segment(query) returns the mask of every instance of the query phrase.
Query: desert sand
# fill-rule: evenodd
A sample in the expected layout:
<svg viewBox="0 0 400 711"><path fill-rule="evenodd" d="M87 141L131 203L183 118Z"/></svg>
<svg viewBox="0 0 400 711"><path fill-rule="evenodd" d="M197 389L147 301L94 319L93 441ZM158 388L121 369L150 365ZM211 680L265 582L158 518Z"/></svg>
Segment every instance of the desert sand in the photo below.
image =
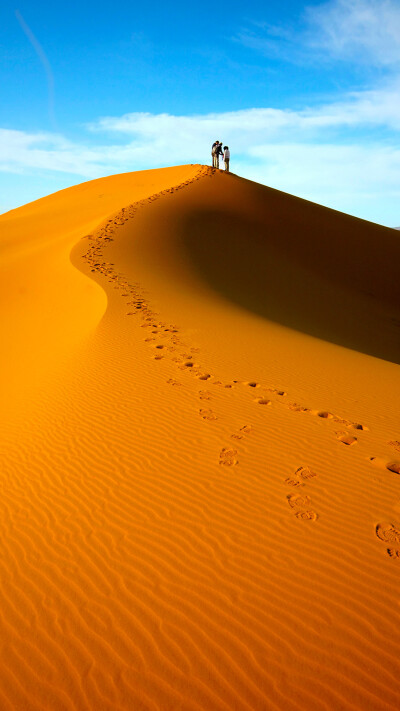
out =
<svg viewBox="0 0 400 711"><path fill-rule="evenodd" d="M400 242L398 232L330 210L261 185L198 165L117 175L77 185L0 216L1 274L1 507L0 708L4 711L397 711L400 705L400 360Z"/></svg>

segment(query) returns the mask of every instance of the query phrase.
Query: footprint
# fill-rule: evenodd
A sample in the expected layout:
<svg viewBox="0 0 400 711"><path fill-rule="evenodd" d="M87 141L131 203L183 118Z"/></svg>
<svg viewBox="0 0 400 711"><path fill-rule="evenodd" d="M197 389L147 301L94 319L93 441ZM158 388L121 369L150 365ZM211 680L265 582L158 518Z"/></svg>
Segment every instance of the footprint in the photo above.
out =
<svg viewBox="0 0 400 711"><path fill-rule="evenodd" d="M308 466L306 467L300 466L295 472L294 476L300 477L305 480L312 478L317 476L317 474L311 470Z"/></svg>
<svg viewBox="0 0 400 711"><path fill-rule="evenodd" d="M385 543L394 544L400 544L400 529L393 524L389 523L390 524L378 524L376 527L376 533L377 537ZM400 551L398 548L390 547L386 549L387 554L393 559L398 562L400 562Z"/></svg>
<svg viewBox="0 0 400 711"><path fill-rule="evenodd" d="M376 527L376 534L379 539L387 543L395 543L400 544L400 528L397 528L394 524L390 523L388 524L378 524Z"/></svg>
<svg viewBox="0 0 400 711"><path fill-rule="evenodd" d="M369 459L375 466L379 467L383 467L392 472L400 475L400 461L396 461L386 462L383 458L379 457L370 457Z"/></svg>
<svg viewBox="0 0 400 711"><path fill-rule="evenodd" d="M199 412L200 415L203 419L208 420L217 420L218 418L212 410L200 409Z"/></svg>
<svg viewBox="0 0 400 711"><path fill-rule="evenodd" d="M400 474L400 462L396 461L395 462L391 462L386 465L386 468L390 471L397 474Z"/></svg>
<svg viewBox="0 0 400 711"><path fill-rule="evenodd" d="M288 406L290 410L297 412L310 412L310 409L303 406L299 405L296 403L288 403Z"/></svg>
<svg viewBox="0 0 400 711"><path fill-rule="evenodd" d="M287 498L288 503L291 508L304 508L310 505L311 501L310 497L306 495L302 495L290 494Z"/></svg>
<svg viewBox="0 0 400 711"><path fill-rule="evenodd" d="M260 397L255 400L255 402L261 405L270 405L271 403L271 401L264 397Z"/></svg>
<svg viewBox="0 0 400 711"><path fill-rule="evenodd" d="M238 451L234 449L223 448L220 453L219 464L225 466L232 466L237 465L238 461L236 457Z"/></svg>
<svg viewBox="0 0 400 711"><path fill-rule="evenodd" d="M209 400L211 397L211 393L207 391L203 390L202 390L200 391L199 392L199 396L201 400Z"/></svg>
<svg viewBox="0 0 400 711"><path fill-rule="evenodd" d="M233 433L230 438L238 439L238 440L242 439L245 435L251 432L252 428L250 425L244 425L244 426L240 428L238 433Z"/></svg>
<svg viewBox="0 0 400 711"><path fill-rule="evenodd" d="M395 450L400 452L400 442L398 441L390 441L387 443L395 449Z"/></svg>
<svg viewBox="0 0 400 711"><path fill-rule="evenodd" d="M338 435L337 438L340 442L346 445L350 446L357 443L357 439L356 437L347 435L343 433L335 433Z"/></svg>
<svg viewBox="0 0 400 711"><path fill-rule="evenodd" d="M182 370L187 369L191 369L195 367L195 364L191 361L187 361L183 363L178 367Z"/></svg>
<svg viewBox="0 0 400 711"><path fill-rule="evenodd" d="M173 386L180 386L183 384L178 381L172 378L171 378L167 380L167 383L172 385Z"/></svg>
<svg viewBox="0 0 400 711"><path fill-rule="evenodd" d="M306 511L302 511L296 512L295 517L301 520L305 520L316 521L318 517L318 516L315 511L310 510Z"/></svg>
<svg viewBox="0 0 400 711"><path fill-rule="evenodd" d="M286 484L294 487L305 486L305 484L298 479L294 477L289 477L284 480L284 481Z"/></svg>

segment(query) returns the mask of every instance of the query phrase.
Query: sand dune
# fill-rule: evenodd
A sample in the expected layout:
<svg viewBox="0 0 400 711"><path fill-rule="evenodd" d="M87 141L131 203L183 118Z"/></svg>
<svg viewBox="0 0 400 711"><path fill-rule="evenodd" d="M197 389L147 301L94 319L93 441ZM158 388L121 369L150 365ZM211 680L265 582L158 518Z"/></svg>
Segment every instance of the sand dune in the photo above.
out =
<svg viewBox="0 0 400 711"><path fill-rule="evenodd" d="M67 189L0 217L2 354L1 473L2 578L0 709L213 711L392 710L399 708L400 461L399 284L396 274L400 248L396 231L358 220L265 187L198 165L108 177Z"/></svg>

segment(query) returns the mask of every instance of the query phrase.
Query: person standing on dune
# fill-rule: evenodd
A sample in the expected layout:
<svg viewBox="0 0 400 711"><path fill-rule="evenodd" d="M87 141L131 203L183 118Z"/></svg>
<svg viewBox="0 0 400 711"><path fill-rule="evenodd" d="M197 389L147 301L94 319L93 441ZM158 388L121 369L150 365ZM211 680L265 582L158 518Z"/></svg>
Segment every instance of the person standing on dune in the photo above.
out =
<svg viewBox="0 0 400 711"><path fill-rule="evenodd" d="M222 143L223 142L217 141L213 148L214 153L213 154L214 158L213 163L213 167L219 169L219 155L223 156Z"/></svg>
<svg viewBox="0 0 400 711"><path fill-rule="evenodd" d="M230 152L229 148L228 146L224 146L223 156L225 168L226 173L227 172L229 172Z"/></svg>
<svg viewBox="0 0 400 711"><path fill-rule="evenodd" d="M214 168L219 166L216 165L217 161L217 156L216 152L219 145L219 141L215 141L212 145L211 155L212 157L212 167Z"/></svg>

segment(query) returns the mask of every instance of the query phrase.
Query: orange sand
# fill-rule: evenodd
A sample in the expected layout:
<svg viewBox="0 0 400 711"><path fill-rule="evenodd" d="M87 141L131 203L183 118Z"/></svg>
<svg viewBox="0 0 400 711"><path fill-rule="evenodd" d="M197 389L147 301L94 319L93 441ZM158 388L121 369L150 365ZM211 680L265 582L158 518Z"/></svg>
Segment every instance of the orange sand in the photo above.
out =
<svg viewBox="0 0 400 711"><path fill-rule="evenodd" d="M1 412L1 626L0 707L2 711L311 711L397 711L400 704L400 327L399 234L250 182L196 165L108 177L70 188L1 216L1 365L4 405Z"/></svg>

